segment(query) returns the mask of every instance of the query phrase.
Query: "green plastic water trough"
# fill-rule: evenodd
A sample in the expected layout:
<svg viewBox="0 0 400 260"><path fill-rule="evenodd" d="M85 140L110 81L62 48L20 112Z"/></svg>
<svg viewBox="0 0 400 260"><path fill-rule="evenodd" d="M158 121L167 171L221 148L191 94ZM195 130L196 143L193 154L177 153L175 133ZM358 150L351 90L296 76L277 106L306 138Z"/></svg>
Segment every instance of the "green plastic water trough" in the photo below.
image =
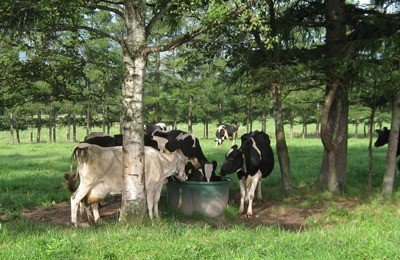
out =
<svg viewBox="0 0 400 260"><path fill-rule="evenodd" d="M177 208L186 215L191 215L194 213L200 213L207 217L217 217L221 215L226 208L228 202L231 179L227 177L221 177L220 180L209 182L196 182L192 181L180 182L169 182L167 186L168 193L167 198L169 206Z"/></svg>

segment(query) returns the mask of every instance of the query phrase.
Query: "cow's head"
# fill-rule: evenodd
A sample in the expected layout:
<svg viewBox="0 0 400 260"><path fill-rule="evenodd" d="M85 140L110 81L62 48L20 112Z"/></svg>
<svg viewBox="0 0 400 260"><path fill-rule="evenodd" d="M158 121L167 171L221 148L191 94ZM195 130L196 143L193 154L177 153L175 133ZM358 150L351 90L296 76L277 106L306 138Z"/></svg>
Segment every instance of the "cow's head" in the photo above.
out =
<svg viewBox="0 0 400 260"><path fill-rule="evenodd" d="M379 147L384 145L388 143L389 142L389 138L390 130L386 127L385 127L381 130L375 130L375 131L378 135L378 137L374 144L375 147Z"/></svg>
<svg viewBox="0 0 400 260"><path fill-rule="evenodd" d="M207 182L211 182L210 181L213 175L214 177L215 175L215 171L217 166L217 162L215 161L210 162L206 162L203 167L205 176L207 180Z"/></svg>
<svg viewBox="0 0 400 260"><path fill-rule="evenodd" d="M239 149L237 145L233 145L226 155L223 163L220 170L220 175L225 176L229 174L237 172L242 169L244 164L244 159L245 161L243 150Z"/></svg>
<svg viewBox="0 0 400 260"><path fill-rule="evenodd" d="M189 178L188 177L185 170L186 166L188 163L192 164L195 168L199 168L201 166L197 158L196 157L188 158L184 156L182 151L179 149L178 149L173 152L177 157L177 167L176 172L174 176L179 180L181 181L185 181Z"/></svg>
<svg viewBox="0 0 400 260"><path fill-rule="evenodd" d="M212 161L214 162L205 162L204 165L199 168L194 166L190 161L186 166L186 170L185 170L188 176L190 181L205 181L210 182L215 175L215 171L217 166L217 161Z"/></svg>

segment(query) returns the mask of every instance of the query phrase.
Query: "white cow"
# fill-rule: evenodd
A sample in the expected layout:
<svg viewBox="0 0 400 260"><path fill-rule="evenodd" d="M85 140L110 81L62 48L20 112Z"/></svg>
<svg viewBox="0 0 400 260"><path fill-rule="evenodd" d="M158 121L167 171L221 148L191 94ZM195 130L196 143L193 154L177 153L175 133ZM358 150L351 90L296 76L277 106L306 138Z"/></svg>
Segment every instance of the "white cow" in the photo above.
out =
<svg viewBox="0 0 400 260"><path fill-rule="evenodd" d="M71 220L74 226L78 226L78 222L77 213L79 205L84 198L85 203L92 206L94 222L99 224L100 218L98 210L98 202L108 194L121 194L125 184L123 177L122 147L108 147L106 148L91 144L81 143L74 148L73 152L78 164L77 169L80 180L79 188L71 195ZM187 179L185 172L185 164L189 161L195 164L199 164L196 158L189 159L185 157L180 150L174 152L169 154L165 154L151 147L145 147L145 186L147 194L147 203L150 218L159 218L158 205L162 187L164 180L168 177L174 175L179 179L183 181ZM87 209L88 219L92 217L90 211Z"/></svg>

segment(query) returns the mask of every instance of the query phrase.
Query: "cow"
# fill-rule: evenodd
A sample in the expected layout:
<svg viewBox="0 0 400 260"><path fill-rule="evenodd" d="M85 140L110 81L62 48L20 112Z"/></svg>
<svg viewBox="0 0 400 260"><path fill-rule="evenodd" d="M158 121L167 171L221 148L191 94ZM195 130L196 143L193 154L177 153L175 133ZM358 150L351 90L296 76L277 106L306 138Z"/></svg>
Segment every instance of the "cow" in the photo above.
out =
<svg viewBox="0 0 400 260"><path fill-rule="evenodd" d="M156 131L158 130L165 131L167 130L166 125L163 123L158 123L156 124L147 124L144 126L145 134L151 135Z"/></svg>
<svg viewBox="0 0 400 260"><path fill-rule="evenodd" d="M386 127L382 128L384 129L379 130L375 130L375 131L378 135L378 137L374 144L375 147L380 147L385 145L388 144L389 140L390 130ZM399 132L399 137L397 147L396 157L400 155L400 134ZM398 169L400 172L400 159L398 162Z"/></svg>
<svg viewBox="0 0 400 260"><path fill-rule="evenodd" d="M109 136L109 135L103 132L91 132L91 133L85 136L84 140L85 140L95 137Z"/></svg>
<svg viewBox="0 0 400 260"><path fill-rule="evenodd" d="M216 167L217 167L217 163L218 162L214 161L211 163L207 163L199 168L195 167L194 165L189 162L185 167L185 171L188 177L187 181L204 182L216 181L218 179L215 173ZM206 172L212 172L208 180L206 174Z"/></svg>
<svg viewBox="0 0 400 260"><path fill-rule="evenodd" d="M192 134L179 130L171 130L169 131L155 131L153 134L153 140L157 140L158 142L163 141L164 148L170 152L172 152L178 149L182 150L183 154L188 158L193 157L197 158L201 166L201 171L207 181L211 181L212 175L215 174L215 169L217 165L217 161L209 162L205 156L200 145L198 138Z"/></svg>
<svg viewBox="0 0 400 260"><path fill-rule="evenodd" d="M116 138L108 135L103 135L105 136L97 136L89 138L85 138L85 140L80 143L84 143L93 144L103 147L106 147L121 146L122 144L119 139Z"/></svg>
<svg viewBox="0 0 400 260"><path fill-rule="evenodd" d="M103 147L107 147L122 146L123 138L123 134L117 134L112 137L106 134L99 132L95 132L88 135L83 139L85 140L79 143L85 143L94 144ZM70 174L68 173L64 174L64 178L67 180L67 184L65 184L65 188L71 191L71 192L75 192L76 190L75 184L77 175L72 173L72 169ZM153 139L151 135L144 135L144 142L145 146L149 146L162 151L162 149L159 149L159 143Z"/></svg>
<svg viewBox="0 0 400 260"><path fill-rule="evenodd" d="M236 140L238 128L236 125L232 125L224 124L223 125L219 125L216 131L216 138L215 143L216 141L216 146L222 145L225 139L229 139L232 140L232 144L233 146L236 142Z"/></svg>
<svg viewBox="0 0 400 260"><path fill-rule="evenodd" d="M257 188L257 199L262 199L261 184L263 179L270 175L274 167L274 156L273 151L270 145L270 140L268 135L262 131L257 131L242 135L242 143L239 149L237 145L232 146L228 152L222 165L220 171L220 176L226 176L227 174L236 173L239 180L240 188L240 202L239 213L244 213L244 205L246 201L248 204L247 217L252 217L253 215L252 204L255 192Z"/></svg>
<svg viewBox="0 0 400 260"><path fill-rule="evenodd" d="M98 203L108 194L121 194L125 184L123 177L122 147L102 147L95 145L85 143L81 143L74 148L72 153L78 164L78 173L80 180L79 188L71 195L71 221L75 227L79 225L77 215L78 207L83 200L87 206L91 205L94 212L92 217L87 209L88 219L94 218L94 224L98 224L100 220L100 216L98 212ZM169 154L165 154L151 147L145 147L145 186L147 194L146 198L150 219L154 217L159 218L158 205L164 180L170 176L174 175L183 182L187 179L185 172L185 165L189 160L195 165L199 165L196 158L187 159L180 150Z"/></svg>

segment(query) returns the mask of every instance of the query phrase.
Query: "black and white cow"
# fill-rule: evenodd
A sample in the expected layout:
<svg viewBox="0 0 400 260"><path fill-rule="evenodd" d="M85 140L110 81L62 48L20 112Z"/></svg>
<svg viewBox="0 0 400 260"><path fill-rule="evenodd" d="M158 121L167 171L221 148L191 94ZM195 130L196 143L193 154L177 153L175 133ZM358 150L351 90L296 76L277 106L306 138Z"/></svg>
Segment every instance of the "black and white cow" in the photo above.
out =
<svg viewBox="0 0 400 260"><path fill-rule="evenodd" d="M108 135L103 135L105 136L96 136L88 138L85 137L85 140L80 143L85 143L98 145L102 147L108 147L121 146L122 144L119 139L116 138ZM122 139L121 140L122 142Z"/></svg>
<svg viewBox="0 0 400 260"><path fill-rule="evenodd" d="M217 163L216 161L210 162L208 160L205 156L203 152L198 139L192 134L179 130L171 130L169 131L155 131L153 134L153 140L159 141L159 146L164 146L164 148L170 152L180 149L186 157L190 158L195 157L197 158L201 166L201 169L197 169L204 175L204 178L208 181L212 180L213 173L215 176L215 170ZM160 142L164 142L161 145Z"/></svg>
<svg viewBox="0 0 400 260"><path fill-rule="evenodd" d="M221 167L220 174L223 176L233 173L237 173L240 186L240 203L239 212L244 213L244 206L245 202L248 202L247 215L249 217L253 216L252 205L256 188L257 190L257 198L262 200L261 185L262 179L270 175L274 167L274 156L272 148L271 148L269 136L265 133L261 131L256 131L242 136L242 143L240 149L236 144L229 150Z"/></svg>
<svg viewBox="0 0 400 260"><path fill-rule="evenodd" d="M145 134L151 135L156 131L158 130L165 131L167 130L166 124L162 123L158 123L156 124L148 124L144 125Z"/></svg>
<svg viewBox="0 0 400 260"><path fill-rule="evenodd" d="M109 135L103 132L93 132L89 133L89 134L85 136L84 140L86 140L94 137L109 136Z"/></svg>
<svg viewBox="0 0 400 260"><path fill-rule="evenodd" d="M218 127L216 131L216 139L215 141L217 146L222 145L225 139L229 139L232 140L232 144L233 146L236 142L238 128L236 125L232 125L225 124L218 126Z"/></svg>
<svg viewBox="0 0 400 260"><path fill-rule="evenodd" d="M200 167L201 168L196 168L191 162L187 163L185 167L185 171L188 177L187 181L204 182L211 181L217 181L219 176L216 176L215 171L217 166L217 162L213 161L212 163L207 163ZM205 172L211 172L211 176L209 180L207 180Z"/></svg>
<svg viewBox="0 0 400 260"><path fill-rule="evenodd" d="M387 127L385 127L381 130L375 130L375 131L378 135L378 137L374 144L375 147L380 147L385 145L388 144L389 141L390 131ZM400 154L400 132L398 142L396 156L399 156ZM399 172L400 170L400 161L399 159L398 166Z"/></svg>

